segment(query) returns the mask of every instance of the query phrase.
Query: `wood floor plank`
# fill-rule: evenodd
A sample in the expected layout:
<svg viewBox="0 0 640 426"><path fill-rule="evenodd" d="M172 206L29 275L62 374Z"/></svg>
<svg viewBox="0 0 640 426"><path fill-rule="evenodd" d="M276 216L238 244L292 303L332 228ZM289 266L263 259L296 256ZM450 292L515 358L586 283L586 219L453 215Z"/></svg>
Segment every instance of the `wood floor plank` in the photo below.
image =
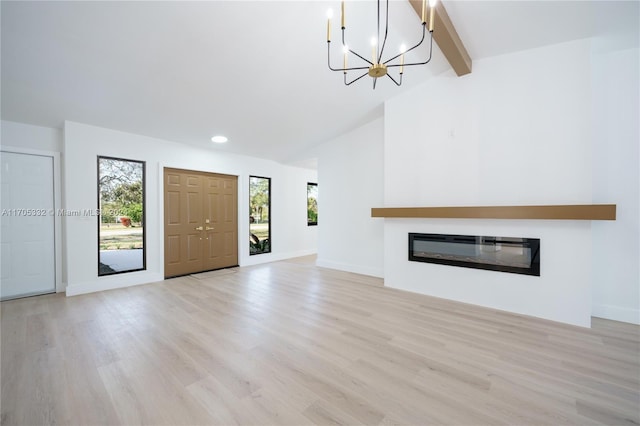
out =
<svg viewBox="0 0 640 426"><path fill-rule="evenodd" d="M396 425L462 424L477 425L616 425L640 425L640 326L593 318L593 328L587 329L387 288L381 279L316 267L314 256L172 279L157 283L80 296L51 295L1 302L0 425L183 425L317 425L336 424Z"/></svg>
<svg viewBox="0 0 640 426"><path fill-rule="evenodd" d="M209 413L212 424L233 425L253 424L255 421L255 415L246 409L239 398L230 391L228 387L220 383L213 376L209 376L201 380L188 386L187 390L202 407Z"/></svg>
<svg viewBox="0 0 640 426"><path fill-rule="evenodd" d="M98 369L100 376L118 416L120 424L132 425L153 424L161 424L166 422L160 415L159 411L150 406L147 398L142 398L138 388L135 378L130 375L122 365L128 361L118 361L110 364L99 367Z"/></svg>
<svg viewBox="0 0 640 426"><path fill-rule="evenodd" d="M338 409L334 406L321 399L310 405L303 411L303 415L305 416L316 425L361 425L362 423L348 414ZM394 424L400 424L400 422L394 421Z"/></svg>

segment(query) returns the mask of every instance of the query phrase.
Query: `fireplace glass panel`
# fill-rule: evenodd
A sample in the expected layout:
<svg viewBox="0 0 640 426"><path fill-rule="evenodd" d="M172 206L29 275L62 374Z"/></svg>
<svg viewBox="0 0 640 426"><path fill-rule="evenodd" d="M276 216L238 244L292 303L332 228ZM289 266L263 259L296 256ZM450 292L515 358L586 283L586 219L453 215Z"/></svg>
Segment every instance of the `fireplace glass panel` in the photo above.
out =
<svg viewBox="0 0 640 426"><path fill-rule="evenodd" d="M540 272L539 256L540 252L540 239L486 236L476 236L437 234L423 234L409 233L409 260L423 262L515 273L539 276Z"/></svg>

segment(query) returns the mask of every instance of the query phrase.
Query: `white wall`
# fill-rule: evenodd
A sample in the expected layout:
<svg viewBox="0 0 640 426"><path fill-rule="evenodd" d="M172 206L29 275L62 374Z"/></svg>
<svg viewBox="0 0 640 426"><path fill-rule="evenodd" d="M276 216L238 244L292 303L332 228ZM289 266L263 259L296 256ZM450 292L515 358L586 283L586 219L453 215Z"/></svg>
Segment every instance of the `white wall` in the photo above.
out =
<svg viewBox="0 0 640 426"><path fill-rule="evenodd" d="M461 78L450 72L432 79L418 88L387 102L385 109L385 202L387 206L399 206L503 204L561 204L591 202L591 99L589 65L590 43L585 40L475 61L473 73Z"/></svg>
<svg viewBox="0 0 640 426"><path fill-rule="evenodd" d="M271 161L251 157L222 153L213 149L207 150L152 138L66 121L64 130L65 180L66 208L70 210L95 209L97 201L97 155L112 156L135 160L146 161L146 228L147 270L139 272L102 277L97 277L97 219L93 217L66 217L66 234L67 294L71 295L161 280L164 276L163 267L163 167L171 167L235 175L239 176L238 187L239 261L242 266L315 253L317 249L316 228L306 226L306 183L317 179L316 171L287 166ZM248 239L249 232L248 215L248 183L249 175L272 177L272 216L271 220L273 245L271 254L249 256Z"/></svg>
<svg viewBox="0 0 640 426"><path fill-rule="evenodd" d="M613 202L617 203L617 218L615 222L593 222L593 275L594 279L593 296L593 315L601 317L640 324L640 174L640 160L639 93L640 59L639 48L616 51L597 49L593 55L593 100L594 114L593 199L595 203Z"/></svg>
<svg viewBox="0 0 640 426"><path fill-rule="evenodd" d="M1 123L1 141L2 145L13 146L29 149L57 152L61 152L63 143L62 130L58 129L31 125L3 120Z"/></svg>
<svg viewBox="0 0 640 426"><path fill-rule="evenodd" d="M383 277L383 220L371 218L371 208L383 206L383 143L384 121L380 118L320 146L318 151L319 208L318 266L336 269L379 277Z"/></svg>
<svg viewBox="0 0 640 426"><path fill-rule="evenodd" d="M385 206L441 206L466 205L589 204L592 200L592 158L590 40L572 42L475 61L473 74L460 78L449 72L387 102L385 106ZM590 326L591 302L591 223L555 221L419 220L385 220L385 285L427 294L583 326ZM407 232L425 232L541 238L541 277L536 277L407 262ZM616 203L615 199L600 201Z"/></svg>

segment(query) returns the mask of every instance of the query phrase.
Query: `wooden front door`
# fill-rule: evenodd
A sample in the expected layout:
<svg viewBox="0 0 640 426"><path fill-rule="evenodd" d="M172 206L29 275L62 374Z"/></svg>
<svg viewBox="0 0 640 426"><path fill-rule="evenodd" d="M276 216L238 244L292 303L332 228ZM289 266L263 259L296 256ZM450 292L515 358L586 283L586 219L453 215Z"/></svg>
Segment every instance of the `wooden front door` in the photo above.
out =
<svg viewBox="0 0 640 426"><path fill-rule="evenodd" d="M237 207L237 176L165 168L164 173L165 277L170 277L229 267L238 266Z"/></svg>

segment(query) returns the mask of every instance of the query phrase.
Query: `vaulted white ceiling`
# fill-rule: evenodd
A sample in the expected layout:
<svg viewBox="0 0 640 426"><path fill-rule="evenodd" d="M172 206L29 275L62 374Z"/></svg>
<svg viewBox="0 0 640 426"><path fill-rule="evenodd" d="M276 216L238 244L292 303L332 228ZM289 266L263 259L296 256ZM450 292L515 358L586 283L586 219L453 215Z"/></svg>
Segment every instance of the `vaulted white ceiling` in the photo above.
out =
<svg viewBox="0 0 640 426"><path fill-rule="evenodd" d="M1 73L2 119L59 128L65 119L195 145L293 163L306 159L309 149L381 115L385 100L450 68L437 48L431 65L405 71L403 87L398 88L388 79L379 81L375 92L368 76L348 88L342 84L342 74L327 70L326 33L326 10L331 7L338 12L341 3L321 1L97 2L1 2ZM472 60L540 46L619 31L639 31L638 1L445 1L445 6ZM347 2L347 37L351 48L369 53L368 41L374 32L375 1ZM393 1L390 7L392 25L388 51L397 50L401 42L409 44L420 37L419 19L407 1ZM333 34L336 62L340 65L338 19L334 20ZM224 133L231 141L225 145L212 145L210 136ZM424 49L417 56L427 55Z"/></svg>

